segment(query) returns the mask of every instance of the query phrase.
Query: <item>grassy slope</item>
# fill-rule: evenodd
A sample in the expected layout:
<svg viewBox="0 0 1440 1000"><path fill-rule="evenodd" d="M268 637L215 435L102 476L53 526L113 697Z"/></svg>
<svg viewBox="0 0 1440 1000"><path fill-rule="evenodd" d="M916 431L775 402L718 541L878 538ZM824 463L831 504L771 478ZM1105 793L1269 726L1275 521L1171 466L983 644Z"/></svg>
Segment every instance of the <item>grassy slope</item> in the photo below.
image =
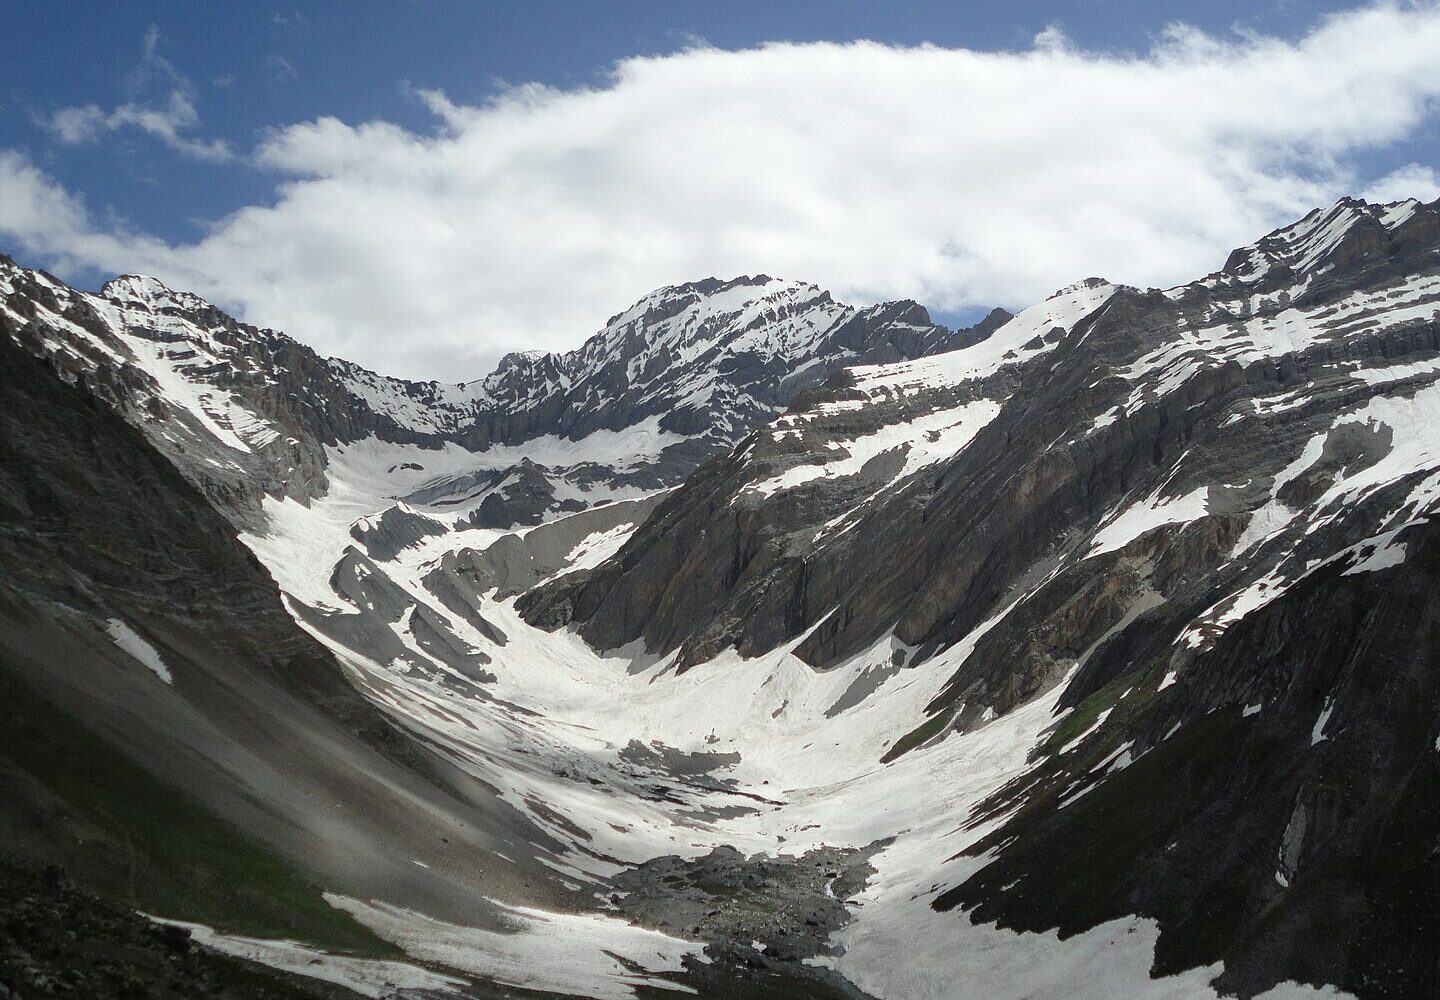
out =
<svg viewBox="0 0 1440 1000"><path fill-rule="evenodd" d="M344 913L329 906L296 871L227 824L147 773L109 744L14 679L0 674L0 825L19 841L10 847L38 861L61 864L78 882L103 895L152 914L198 922L250 936L293 938L335 949L388 957L399 953Z"/></svg>

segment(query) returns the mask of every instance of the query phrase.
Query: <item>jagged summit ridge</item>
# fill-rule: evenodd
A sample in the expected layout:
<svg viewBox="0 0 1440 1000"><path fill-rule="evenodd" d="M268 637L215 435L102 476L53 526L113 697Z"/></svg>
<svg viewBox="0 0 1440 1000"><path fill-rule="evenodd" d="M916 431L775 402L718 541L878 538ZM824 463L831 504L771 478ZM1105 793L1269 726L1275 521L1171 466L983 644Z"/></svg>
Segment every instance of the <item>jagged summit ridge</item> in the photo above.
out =
<svg viewBox="0 0 1440 1000"><path fill-rule="evenodd" d="M564 354L521 352L509 355L484 380L468 383L414 382L383 376L341 359L326 359L283 333L238 322L208 302L145 275L125 275L107 282L98 293L77 292L45 273L0 264L0 293L13 323L41 325L31 343L70 378L84 378L122 411L133 413L162 450L177 457L202 488L234 508L256 509L265 494L304 498L325 489L326 447L369 439L517 458L516 448L535 441L583 442L595 435L635 434L643 438L642 466L627 470L625 487L672 485L702 461L720 453L843 365L922 356L983 335L1008 314L994 314L972 331L951 331L933 323L917 303L894 303L862 309L845 306L814 285L763 276L702 280L656 290L574 350ZM572 491L616 473L604 458L610 445L559 448L566 464L586 469ZM476 459L483 472L462 481L490 480L489 459ZM569 475L547 467L540 478Z"/></svg>
<svg viewBox="0 0 1440 1000"><path fill-rule="evenodd" d="M1253 244L1234 250L1221 271L1249 285L1308 280L1353 258L1373 252L1384 242L1385 233L1404 240L1423 240L1434 228L1436 202L1428 206L1413 198L1385 204L1370 203L1354 198L1343 198L1327 209L1316 208L1294 223L1276 230Z"/></svg>
<svg viewBox="0 0 1440 1000"><path fill-rule="evenodd" d="M842 305L816 285L758 275L725 280L712 278L658 289L617 315L579 348L564 354L518 352L506 356L493 374L462 386L406 383L337 363L337 370L374 406L420 431L447 426L512 441L515 431L496 428L490 411L503 409L511 426L540 426L524 416L536 413L567 435L620 427L639 418L675 412L675 421L697 423L708 418L733 419L734 432L753 426L747 413L773 410L808 381L799 371L812 365L808 380L817 382L837 365L855 360L884 361L930 353L951 344L952 332L934 324L918 303L890 303L862 309ZM417 415L407 400L420 399L436 413Z"/></svg>

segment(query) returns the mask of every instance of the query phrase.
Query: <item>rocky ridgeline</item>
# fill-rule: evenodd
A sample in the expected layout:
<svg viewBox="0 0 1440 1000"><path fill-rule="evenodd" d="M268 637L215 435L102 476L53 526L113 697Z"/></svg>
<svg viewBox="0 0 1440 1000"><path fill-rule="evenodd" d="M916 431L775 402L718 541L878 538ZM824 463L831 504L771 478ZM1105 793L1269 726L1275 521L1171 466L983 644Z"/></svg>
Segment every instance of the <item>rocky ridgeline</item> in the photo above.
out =
<svg viewBox="0 0 1440 1000"><path fill-rule="evenodd" d="M97 293L77 292L50 276L0 257L0 315L22 345L46 358L70 381L80 380L145 430L153 443L235 519L254 526L264 496L306 500L326 492L326 446L370 439L438 448L449 443L475 451L547 437L576 441L600 431L622 431L649 422L668 439L663 452L626 477L595 462L576 470L529 464L514 470L533 479L521 508L552 514L568 509L552 497L562 481L656 488L675 484L705 459L722 452L844 364L898 360L941 351L982 338L1008 315L998 310L975 328L953 331L932 323L922 306L906 301L861 309L843 306L815 287L763 277L693 283L654 292L570 354L511 354L483 381L454 385L387 378L340 359L327 359L282 333L238 322L196 295L174 291L152 278L132 275L111 280ZM535 523L521 518L504 520L515 503L499 496L480 517L487 524Z"/></svg>
<svg viewBox="0 0 1440 1000"><path fill-rule="evenodd" d="M861 309L841 305L815 286L761 276L724 281L713 279L660 289L619 315L577 350L561 355L532 352L507 355L494 372L482 381L453 387L388 380L343 364L336 365L383 409L388 398L414 399L448 416L423 418L451 428L460 442L477 449L551 434L577 440L600 430L618 431L654 418L662 431L704 439L703 451L729 446L784 406L797 392L821 382L841 365L893 361L941 352L982 338L1009 315L999 309L975 328L953 331L932 323L924 308L913 302L897 302Z"/></svg>

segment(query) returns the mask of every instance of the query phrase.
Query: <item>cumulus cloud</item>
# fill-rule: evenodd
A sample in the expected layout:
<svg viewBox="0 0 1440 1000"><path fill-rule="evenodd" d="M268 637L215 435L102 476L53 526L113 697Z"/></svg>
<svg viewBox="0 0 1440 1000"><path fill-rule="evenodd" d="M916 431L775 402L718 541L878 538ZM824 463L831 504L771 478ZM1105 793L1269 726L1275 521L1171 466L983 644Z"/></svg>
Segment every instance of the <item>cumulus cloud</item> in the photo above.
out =
<svg viewBox="0 0 1440 1000"><path fill-rule="evenodd" d="M1411 163L1388 174L1367 186L1360 196L1367 200L1378 202L1390 202L1411 198L1416 198L1427 203L1440 198L1440 175L1432 168L1415 163Z"/></svg>
<svg viewBox="0 0 1440 1000"><path fill-rule="evenodd" d="M147 33L143 42L141 63L128 79L129 88L139 96L107 111L95 104L67 107L41 118L40 123L62 143L77 144L96 141L104 134L133 127L159 140L170 148L186 156L209 161L229 161L235 154L224 141L198 139L185 133L200 123L193 84L159 53L159 32L153 26Z"/></svg>
<svg viewBox="0 0 1440 1000"><path fill-rule="evenodd" d="M471 107L433 91L420 92L437 125L428 131L323 118L275 130L249 158L276 177L275 198L219 219L197 243L166 248L137 236L102 232L83 214L68 221L63 239L33 227L25 245L116 270L124 247L144 266L336 353L388 372L425 377L476 377L508 349L567 349L653 287L705 276L763 272L813 281L856 303L910 296L940 309L1026 305L1085 275L1162 287L1215 269L1228 250L1347 192L1433 196L1435 175L1419 165L1378 180L1358 173L1364 155L1405 139L1431 120L1440 87L1440 6L1380 5L1327 18L1299 39L1207 35L1178 24L1135 56L1084 51L1052 28L1021 52L985 52L873 44L776 44L734 53L699 46L666 56L624 60L602 86L572 90L522 85Z"/></svg>
<svg viewBox="0 0 1440 1000"><path fill-rule="evenodd" d="M173 248L155 239L126 231L104 231L95 226L82 200L65 190L23 156L13 151L0 150L0 234L18 242L25 251L42 257L58 272L90 268L117 273L139 271L177 274L198 282L204 280L199 274L185 271Z"/></svg>

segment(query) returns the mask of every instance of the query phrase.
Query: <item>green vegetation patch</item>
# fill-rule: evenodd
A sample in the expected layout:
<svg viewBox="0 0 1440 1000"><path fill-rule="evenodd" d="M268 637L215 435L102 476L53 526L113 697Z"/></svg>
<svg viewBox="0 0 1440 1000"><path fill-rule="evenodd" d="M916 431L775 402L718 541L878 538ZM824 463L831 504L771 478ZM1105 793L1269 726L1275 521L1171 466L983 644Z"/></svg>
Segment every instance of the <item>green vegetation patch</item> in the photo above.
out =
<svg viewBox="0 0 1440 1000"><path fill-rule="evenodd" d="M1092 727L1102 712L1108 708L1114 709L1107 725L1113 720L1118 723L1136 717L1151 706L1157 685L1161 664L1158 660L1145 669L1121 675L1087 697L1051 729L1042 749L1043 755L1054 755L1073 740ZM1116 731L1127 731L1130 726L1116 726ZM1126 691L1133 688L1130 694L1122 698Z"/></svg>
<svg viewBox="0 0 1440 1000"><path fill-rule="evenodd" d="M40 862L60 864L77 883L127 906L163 917L187 920L248 936L298 939L323 947L381 957L397 957L401 952L325 901L292 867L178 791L161 783L106 741L11 677L0 676L0 822L21 852Z"/></svg>
<svg viewBox="0 0 1440 1000"><path fill-rule="evenodd" d="M938 713L897 741L881 758L881 763L889 763L927 742L941 733L954 717L955 711L953 706Z"/></svg>

